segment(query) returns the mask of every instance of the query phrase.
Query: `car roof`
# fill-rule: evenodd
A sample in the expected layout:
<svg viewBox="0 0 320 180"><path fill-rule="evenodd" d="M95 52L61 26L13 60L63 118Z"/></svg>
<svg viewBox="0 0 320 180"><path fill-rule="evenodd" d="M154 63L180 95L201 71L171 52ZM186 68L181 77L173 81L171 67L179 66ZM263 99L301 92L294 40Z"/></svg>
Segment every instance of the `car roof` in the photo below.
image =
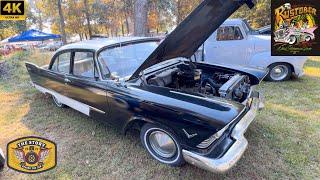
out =
<svg viewBox="0 0 320 180"><path fill-rule="evenodd" d="M243 19L228 19L222 24L225 25L241 25L243 23Z"/></svg>
<svg viewBox="0 0 320 180"><path fill-rule="evenodd" d="M91 40L87 40L75 43L70 44L63 46L57 50L57 52L70 49L89 49L97 51L104 47L120 43L124 43L134 41L132 42L138 41L142 41L147 40L145 41L152 40L160 40L159 38L149 37L116 37L114 38L104 38Z"/></svg>

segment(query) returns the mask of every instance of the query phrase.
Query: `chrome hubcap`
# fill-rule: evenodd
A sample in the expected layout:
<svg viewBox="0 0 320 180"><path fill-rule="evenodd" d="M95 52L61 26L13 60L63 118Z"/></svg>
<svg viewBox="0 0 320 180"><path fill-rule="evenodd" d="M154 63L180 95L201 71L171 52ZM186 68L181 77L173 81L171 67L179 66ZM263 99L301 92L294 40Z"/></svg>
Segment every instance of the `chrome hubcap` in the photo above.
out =
<svg viewBox="0 0 320 180"><path fill-rule="evenodd" d="M173 157L176 153L177 149L176 145L174 141L170 136L165 133L161 131L153 131L149 136L149 140L151 147L158 155L163 157L165 158L169 158Z"/></svg>
<svg viewBox="0 0 320 180"><path fill-rule="evenodd" d="M273 80L282 80L287 76L289 71L287 66L283 65L279 65L275 67L271 70L271 74L270 75Z"/></svg>

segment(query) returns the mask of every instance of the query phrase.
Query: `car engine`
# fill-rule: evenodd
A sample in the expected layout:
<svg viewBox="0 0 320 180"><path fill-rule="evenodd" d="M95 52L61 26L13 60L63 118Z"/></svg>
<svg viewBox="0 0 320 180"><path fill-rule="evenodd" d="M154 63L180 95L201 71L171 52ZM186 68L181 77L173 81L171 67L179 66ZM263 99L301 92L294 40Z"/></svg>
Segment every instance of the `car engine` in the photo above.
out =
<svg viewBox="0 0 320 180"><path fill-rule="evenodd" d="M157 73L152 75L147 78L147 84L150 85L162 87L166 87L196 94L200 94L207 97L211 97L216 96L240 102L244 101L247 97L249 93L250 89L250 80L248 76L237 73L210 72L207 72L201 69L194 68L188 65L181 65L179 66L170 68Z"/></svg>

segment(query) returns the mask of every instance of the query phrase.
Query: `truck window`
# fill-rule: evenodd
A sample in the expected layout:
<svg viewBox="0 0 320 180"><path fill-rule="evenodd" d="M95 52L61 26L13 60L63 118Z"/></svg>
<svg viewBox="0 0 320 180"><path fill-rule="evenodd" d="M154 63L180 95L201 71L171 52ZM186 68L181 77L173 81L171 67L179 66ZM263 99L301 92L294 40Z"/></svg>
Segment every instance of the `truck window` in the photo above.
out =
<svg viewBox="0 0 320 180"><path fill-rule="evenodd" d="M234 40L239 40L243 39L243 36L239 27L235 26L222 26L224 27L220 27L217 32L217 41L221 41Z"/></svg>
<svg viewBox="0 0 320 180"><path fill-rule="evenodd" d="M74 60L73 73L76 77L77 76L88 78L94 78L94 56L92 52L75 52Z"/></svg>
<svg viewBox="0 0 320 180"><path fill-rule="evenodd" d="M68 74L70 71L70 62L71 52L65 52L67 53L63 53L57 56L51 69L53 71L64 73Z"/></svg>

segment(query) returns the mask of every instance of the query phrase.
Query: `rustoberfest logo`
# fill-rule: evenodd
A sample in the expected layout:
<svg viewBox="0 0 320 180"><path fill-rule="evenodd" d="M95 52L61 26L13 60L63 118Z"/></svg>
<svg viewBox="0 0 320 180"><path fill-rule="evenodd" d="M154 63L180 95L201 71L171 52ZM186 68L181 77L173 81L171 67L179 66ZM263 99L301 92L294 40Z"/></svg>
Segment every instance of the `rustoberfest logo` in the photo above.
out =
<svg viewBox="0 0 320 180"><path fill-rule="evenodd" d="M272 3L272 28L273 32L272 37L272 55L320 55L320 51L319 30L318 28L319 24L319 18L318 20L319 12L319 4L315 0L311 0L299 1L295 0L279 1L273 0Z"/></svg>
<svg viewBox="0 0 320 180"><path fill-rule="evenodd" d="M38 173L46 171L51 169L56 166L56 154L57 156L56 149L56 144L50 140L38 137L32 137L26 137L14 140L10 142L7 146L7 163L8 167L17 171L27 173Z"/></svg>

